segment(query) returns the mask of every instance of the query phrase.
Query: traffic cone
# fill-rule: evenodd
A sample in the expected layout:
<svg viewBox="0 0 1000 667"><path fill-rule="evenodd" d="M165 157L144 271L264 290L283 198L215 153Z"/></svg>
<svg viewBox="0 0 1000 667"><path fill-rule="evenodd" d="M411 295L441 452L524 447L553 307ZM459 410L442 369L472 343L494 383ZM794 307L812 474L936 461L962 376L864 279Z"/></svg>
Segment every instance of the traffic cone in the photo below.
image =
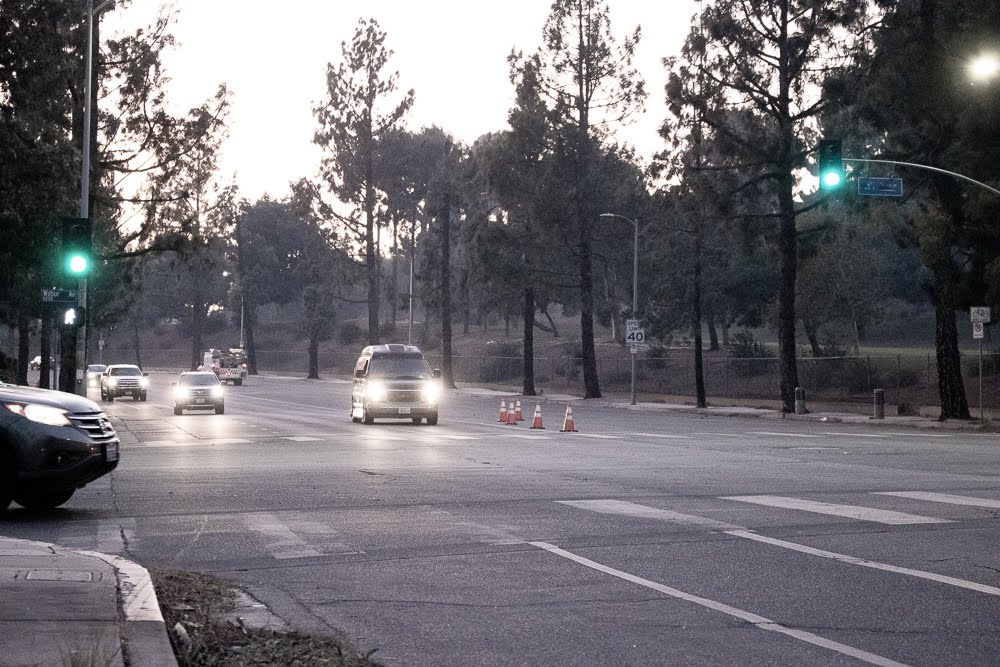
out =
<svg viewBox="0 0 1000 667"><path fill-rule="evenodd" d="M540 405L536 403L536 407L534 413L531 429L544 429L542 422L542 417Z"/></svg>
<svg viewBox="0 0 1000 667"><path fill-rule="evenodd" d="M522 409L521 401L518 399L516 402L515 416L517 421L523 421L524 419Z"/></svg>
<svg viewBox="0 0 1000 667"><path fill-rule="evenodd" d="M568 404L567 406L564 419L564 423L562 428L560 432L576 432L577 430L575 427L572 413L572 409Z"/></svg>
<svg viewBox="0 0 1000 667"><path fill-rule="evenodd" d="M512 425L516 426L517 424L515 405L512 400L507 415L508 418L507 425Z"/></svg>
<svg viewBox="0 0 1000 667"><path fill-rule="evenodd" d="M500 408L498 422L506 424L508 420L506 404L502 399Z"/></svg>

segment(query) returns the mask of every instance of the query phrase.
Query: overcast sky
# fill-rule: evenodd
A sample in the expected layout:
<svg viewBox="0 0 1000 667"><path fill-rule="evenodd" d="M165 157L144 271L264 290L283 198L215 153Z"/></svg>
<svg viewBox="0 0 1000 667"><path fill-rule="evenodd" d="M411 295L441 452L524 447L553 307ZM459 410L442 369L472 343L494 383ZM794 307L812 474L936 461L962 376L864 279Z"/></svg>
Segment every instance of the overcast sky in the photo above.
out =
<svg viewBox="0 0 1000 667"><path fill-rule="evenodd" d="M266 192L277 198L286 195L288 181L316 174L320 154L311 141L317 124L311 110L325 95L326 63L340 64L341 42L351 40L359 18L375 18L387 34L386 45L394 52L388 70L399 72L399 88L415 90L415 103L406 122L411 131L434 123L468 144L484 133L504 129L513 98L506 59L512 48L531 53L539 47L550 0L509 0L488 3L481 0L367 0L360 2L330 0L172 0L180 15L171 29L179 44L164 60L171 82L169 93L175 112L196 106L212 94L219 83L225 82L233 95L229 137L221 161L224 176L235 175L242 196L253 200ZM662 57L677 54L686 36L697 0L609 0L613 33L618 42L640 24L643 33L635 63L645 79L649 94L645 114L622 134L646 159L663 146L656 131L665 114ZM135 0L128 10L113 9L103 17L105 35L120 29L132 29L151 21L160 5L156 0Z"/></svg>

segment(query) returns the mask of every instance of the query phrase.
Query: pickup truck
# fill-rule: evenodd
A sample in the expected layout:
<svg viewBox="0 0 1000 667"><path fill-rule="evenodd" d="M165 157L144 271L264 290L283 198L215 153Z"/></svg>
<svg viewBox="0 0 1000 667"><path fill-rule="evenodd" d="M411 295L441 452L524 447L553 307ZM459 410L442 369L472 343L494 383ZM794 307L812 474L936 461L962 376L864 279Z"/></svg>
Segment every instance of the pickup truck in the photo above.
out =
<svg viewBox="0 0 1000 667"><path fill-rule="evenodd" d="M215 373L221 382L226 382L241 386L247 375L247 366L243 350L238 348L231 348L228 353L218 350L211 350L205 353L203 364L200 368L204 370L210 370Z"/></svg>

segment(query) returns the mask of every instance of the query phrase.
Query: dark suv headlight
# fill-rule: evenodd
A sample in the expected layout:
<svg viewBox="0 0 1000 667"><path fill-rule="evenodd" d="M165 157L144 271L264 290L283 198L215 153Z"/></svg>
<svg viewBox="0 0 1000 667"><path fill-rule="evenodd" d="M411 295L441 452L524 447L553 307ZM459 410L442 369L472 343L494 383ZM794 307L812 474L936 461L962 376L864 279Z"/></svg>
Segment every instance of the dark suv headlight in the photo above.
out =
<svg viewBox="0 0 1000 667"><path fill-rule="evenodd" d="M32 421L48 425L57 426L67 426L71 423L66 416L67 410L51 406L38 404L32 404L6 403L5 406L9 411L24 417Z"/></svg>

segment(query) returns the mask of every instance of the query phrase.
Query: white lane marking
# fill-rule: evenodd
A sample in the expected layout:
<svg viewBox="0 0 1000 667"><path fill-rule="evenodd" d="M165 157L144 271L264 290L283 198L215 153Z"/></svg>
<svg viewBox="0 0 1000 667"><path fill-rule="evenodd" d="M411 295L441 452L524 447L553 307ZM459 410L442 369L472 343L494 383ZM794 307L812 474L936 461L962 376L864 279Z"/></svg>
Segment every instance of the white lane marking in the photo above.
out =
<svg viewBox="0 0 1000 667"><path fill-rule="evenodd" d="M574 433L579 437L595 439L618 440L623 439L624 436L612 435L592 434L588 434L576 432Z"/></svg>
<svg viewBox="0 0 1000 667"><path fill-rule="evenodd" d="M723 433L709 432L696 432L691 435L698 435L718 437L740 438L746 437L742 434Z"/></svg>
<svg viewBox="0 0 1000 667"><path fill-rule="evenodd" d="M449 435L448 434L437 436L443 439L463 441L475 441L481 439L476 436L454 435Z"/></svg>
<svg viewBox="0 0 1000 667"><path fill-rule="evenodd" d="M641 437L666 438L669 439L692 439L691 436L685 435L664 434L660 433L633 433L630 435Z"/></svg>
<svg viewBox="0 0 1000 667"><path fill-rule="evenodd" d="M687 525L702 526L711 529L722 531L743 529L743 527L710 519L637 504L625 501L606 499L608 500L556 501L560 504L598 513L624 515L640 518L654 519Z"/></svg>
<svg viewBox="0 0 1000 667"><path fill-rule="evenodd" d="M884 657L807 632L786 627L759 615L712 600L694 595L677 589L618 570L544 542L530 542L533 546L597 571L656 591L677 599L683 600L731 616L749 623L760 629L774 632L860 660L869 664L885 666L899 666L903 664Z"/></svg>
<svg viewBox="0 0 1000 667"><path fill-rule="evenodd" d="M149 621L164 622L149 573L146 569L134 562L115 556L102 553L85 551L80 553L95 557L108 563L115 568L121 594L124 617L129 621Z"/></svg>
<svg viewBox="0 0 1000 667"><path fill-rule="evenodd" d="M996 509L1000 509L1000 500L980 498L940 493L915 491L913 492L874 492L875 495L883 495L914 499L940 503L989 508Z"/></svg>
<svg viewBox="0 0 1000 667"><path fill-rule="evenodd" d="M164 447L187 446L210 446L211 442L202 441L195 439L186 439L182 440L154 440L143 442L139 442L128 445L127 447Z"/></svg>
<svg viewBox="0 0 1000 667"><path fill-rule="evenodd" d="M952 434L923 433L913 432L892 432L887 434L893 436L912 437L939 438L954 438Z"/></svg>
<svg viewBox="0 0 1000 667"><path fill-rule="evenodd" d="M288 559L309 557L322 555L317 551L313 549L285 524L278 520L275 515L268 513L254 513L244 516L244 523L251 530L258 533L271 540L264 546L275 559Z"/></svg>
<svg viewBox="0 0 1000 667"><path fill-rule="evenodd" d="M823 432L823 435L838 436L850 437L871 438L882 439L892 437L884 434L869 434L853 432Z"/></svg>
<svg viewBox="0 0 1000 667"><path fill-rule="evenodd" d="M679 522L691 525L702 525L710 529L717 528L712 524L719 524L721 532L738 538L749 539L807 554L830 558L846 564L857 565L920 578L994 595L1000 595L1000 589L970 581L924 571L894 566L880 562L813 548L782 540L764 537L744 527L731 525L697 516L681 514L647 507L648 512L639 513L636 508L645 507L622 501L602 500L592 501L556 501L561 503L582 509L610 513L617 508L621 514Z"/></svg>
<svg viewBox="0 0 1000 667"><path fill-rule="evenodd" d="M773 507L803 511L820 514L839 516L853 519L895 525L951 523L950 520L922 516L899 512L857 506L826 503L788 497L760 495L758 496L736 496L722 497L722 499Z"/></svg>
<svg viewBox="0 0 1000 667"><path fill-rule="evenodd" d="M823 437L822 435L810 434L805 434L782 432L748 432L748 434L756 435L801 438L814 439Z"/></svg>
<svg viewBox="0 0 1000 667"><path fill-rule="evenodd" d="M207 438L213 444L249 444L253 441L247 439L239 438Z"/></svg>
<svg viewBox="0 0 1000 667"><path fill-rule="evenodd" d="M514 439L531 440L549 440L552 438L550 436L540 435L527 435L514 434L507 436Z"/></svg>
<svg viewBox="0 0 1000 667"><path fill-rule="evenodd" d="M283 436L282 439L297 442L306 442L321 441L325 439L325 438L314 437L310 436Z"/></svg>
<svg viewBox="0 0 1000 667"><path fill-rule="evenodd" d="M773 538L763 536L750 531L732 530L725 533L733 536L773 545L803 553L870 568L907 575L950 585L996 596L1000 596L1000 588L914 569L895 566L874 561L817 549Z"/></svg>

